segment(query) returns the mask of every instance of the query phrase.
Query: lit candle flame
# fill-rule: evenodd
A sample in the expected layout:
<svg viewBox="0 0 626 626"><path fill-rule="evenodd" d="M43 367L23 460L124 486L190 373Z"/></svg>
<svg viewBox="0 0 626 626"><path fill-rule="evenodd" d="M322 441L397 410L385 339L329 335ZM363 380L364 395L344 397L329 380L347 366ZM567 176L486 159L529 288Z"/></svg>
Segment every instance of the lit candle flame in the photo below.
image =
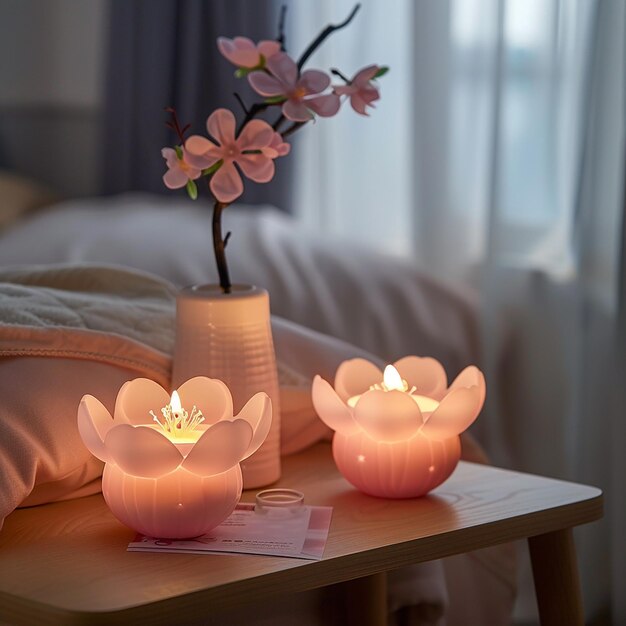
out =
<svg viewBox="0 0 626 626"><path fill-rule="evenodd" d="M182 412L182 406L180 398L176 389L172 393L170 403L171 411L175 414Z"/></svg>
<svg viewBox="0 0 626 626"><path fill-rule="evenodd" d="M384 371L384 386L388 391L392 390L407 391L407 385L400 375L396 368L392 365L387 365Z"/></svg>

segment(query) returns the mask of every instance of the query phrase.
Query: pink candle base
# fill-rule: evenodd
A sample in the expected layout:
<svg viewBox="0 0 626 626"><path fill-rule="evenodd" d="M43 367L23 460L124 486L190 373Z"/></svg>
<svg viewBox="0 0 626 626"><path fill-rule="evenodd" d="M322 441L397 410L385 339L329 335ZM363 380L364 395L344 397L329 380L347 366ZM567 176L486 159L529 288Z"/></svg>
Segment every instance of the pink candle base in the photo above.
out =
<svg viewBox="0 0 626 626"><path fill-rule="evenodd" d="M454 470L460 458L461 449L459 436L450 437L443 440L432 440L420 434L408 440L393 442L377 442L361 430L350 434L335 432L332 446L334 459L339 470L348 481L362 492L378 497L399 499L418 497L424 495L445 481Z"/></svg>
<svg viewBox="0 0 626 626"><path fill-rule="evenodd" d="M107 504L117 519L134 530L151 537L182 539L197 537L208 532L226 519L234 509L242 494L242 476L239 464L222 473L204 477L192 473L181 467L159 478L145 478L127 474L117 465L107 463L104 469L102 491Z"/></svg>

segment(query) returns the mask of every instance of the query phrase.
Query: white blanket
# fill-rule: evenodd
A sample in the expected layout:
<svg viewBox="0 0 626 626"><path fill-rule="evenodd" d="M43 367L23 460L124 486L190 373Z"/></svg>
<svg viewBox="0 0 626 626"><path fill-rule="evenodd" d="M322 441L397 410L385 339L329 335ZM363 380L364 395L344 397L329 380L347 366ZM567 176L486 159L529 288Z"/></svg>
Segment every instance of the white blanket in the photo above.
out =
<svg viewBox="0 0 626 626"><path fill-rule="evenodd" d="M300 230L290 218L269 207L235 207L227 208L224 215L224 231L232 230L227 252L233 281L259 285L270 291L272 313L311 329L342 339L390 362L408 354L432 355L443 363L450 376L455 376L467 363L476 362L478 353L477 323L471 296L452 291L424 276L408 263L374 253L350 242L319 240ZM207 204L148 195L125 195L120 197L81 199L61 203L36 214L0 235L0 266L42 263L89 262L123 265L156 274L178 286L217 281L211 241L211 207Z"/></svg>

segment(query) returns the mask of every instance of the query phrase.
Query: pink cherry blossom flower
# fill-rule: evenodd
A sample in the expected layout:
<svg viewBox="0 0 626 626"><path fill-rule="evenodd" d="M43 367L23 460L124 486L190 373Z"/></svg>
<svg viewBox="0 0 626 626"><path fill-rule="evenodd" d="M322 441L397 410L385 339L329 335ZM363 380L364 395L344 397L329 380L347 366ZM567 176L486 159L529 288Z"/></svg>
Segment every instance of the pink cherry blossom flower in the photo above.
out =
<svg viewBox="0 0 626 626"><path fill-rule="evenodd" d="M256 45L249 38L243 37L237 37L230 39L220 36L217 40L218 49L224 57L236 66L251 69L262 65L262 56L266 61L271 57L280 52L280 43L276 41L271 41L267 40L261 41Z"/></svg>
<svg viewBox="0 0 626 626"><path fill-rule="evenodd" d="M333 92L339 96L345 95L349 97L352 108L358 113L362 115L368 116L366 109L367 106L375 107L372 103L380 98L378 88L371 82L381 68L375 64L362 69L356 73L349 84L340 86L333 86Z"/></svg>
<svg viewBox="0 0 626 626"><path fill-rule="evenodd" d="M279 132L274 132L274 134L271 143L267 147L262 149L262 153L265 154L271 158L275 158L285 156L289 153L291 148L290 144L284 141L282 137Z"/></svg>
<svg viewBox="0 0 626 626"><path fill-rule="evenodd" d="M296 63L286 53L279 53L268 59L266 64L269 74L265 72L254 72L248 76L249 83L256 92L265 97L284 97L286 100L282 106L282 114L290 120L298 122L306 122L313 118L312 111L323 117L329 117L335 115L339 109L340 99L335 93L321 94L330 84L330 79L328 75L318 70L307 70L301 73L299 77Z"/></svg>
<svg viewBox="0 0 626 626"><path fill-rule="evenodd" d="M256 182L263 183L268 182L274 177L275 167L273 161L276 155L267 150L275 139L275 132L267 122L255 119L248 122L237 137L235 137L235 118L232 112L222 108L213 112L207 120L207 128L209 135L215 139L217 143L199 135L191 136L185 143L186 150L193 156L205 158L209 168L220 160L222 164L212 176L210 183L210 189L217 200L224 203L230 203L243 193L243 183L235 163L246 177Z"/></svg>
<svg viewBox="0 0 626 626"><path fill-rule="evenodd" d="M184 149L182 158L179 158L176 150L167 147L162 149L161 153L167 164L168 170L163 177L164 184L170 189L177 189L185 186L189 180L195 180L200 177L203 168L210 166L211 162L203 157L196 157Z"/></svg>

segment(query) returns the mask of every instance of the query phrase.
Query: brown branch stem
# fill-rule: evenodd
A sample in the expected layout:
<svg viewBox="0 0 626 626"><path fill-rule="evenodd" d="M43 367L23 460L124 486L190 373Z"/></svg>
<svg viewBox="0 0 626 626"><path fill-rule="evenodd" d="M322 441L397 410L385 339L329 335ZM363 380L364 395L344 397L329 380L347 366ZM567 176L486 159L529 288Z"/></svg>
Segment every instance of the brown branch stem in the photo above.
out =
<svg viewBox="0 0 626 626"><path fill-rule="evenodd" d="M273 130L278 132L280 127L281 127L286 120L286 119L282 113L281 114L276 120L273 124L272 126Z"/></svg>
<svg viewBox="0 0 626 626"><path fill-rule="evenodd" d="M350 79L347 78L341 71L336 68L331 68L330 73L336 76L337 76L343 80L348 85L352 84L351 83Z"/></svg>
<svg viewBox="0 0 626 626"><path fill-rule="evenodd" d="M245 115L246 113L247 115L248 111L248 110L242 98L239 93L235 92L234 91L233 95L240 105Z"/></svg>
<svg viewBox="0 0 626 626"><path fill-rule="evenodd" d="M254 118L260 113L266 110L271 104L264 102L259 102L251 105L242 121L239 125L236 132L236 136L239 136L242 130L248 122Z"/></svg>
<svg viewBox="0 0 626 626"><path fill-rule="evenodd" d="M283 139L294 133L305 125L308 122L294 122L282 135Z"/></svg>
<svg viewBox="0 0 626 626"><path fill-rule="evenodd" d="M286 52L285 39L285 21L287 9L287 5L282 5L281 7L279 19L278 32L277 41L280 45L281 51Z"/></svg>
<svg viewBox="0 0 626 626"><path fill-rule="evenodd" d="M216 263L218 271L219 281L220 286L223 292L227 294L231 292L231 285L225 251L228 234L225 240L222 235L222 231L221 218L223 210L228 206L228 203L223 203L216 200L214 205L213 212L212 227L213 241Z"/></svg>
<svg viewBox="0 0 626 626"><path fill-rule="evenodd" d="M360 3L357 3L347 18L342 22L338 24L330 24L323 30L320 33L304 52L299 59L297 65L299 72L309 58L325 40L329 36L334 32L347 26L353 19L360 8Z"/></svg>

